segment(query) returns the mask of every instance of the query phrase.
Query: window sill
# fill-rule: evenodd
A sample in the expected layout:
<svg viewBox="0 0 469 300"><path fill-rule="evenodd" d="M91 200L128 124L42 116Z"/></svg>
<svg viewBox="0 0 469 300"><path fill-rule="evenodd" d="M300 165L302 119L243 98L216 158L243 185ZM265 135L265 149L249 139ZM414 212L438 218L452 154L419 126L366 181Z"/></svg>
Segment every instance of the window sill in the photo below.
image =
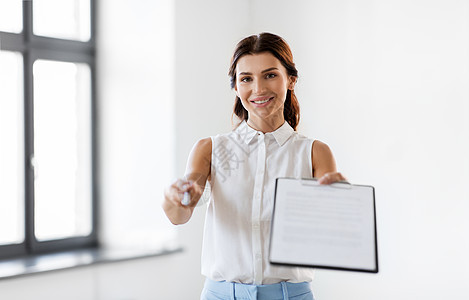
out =
<svg viewBox="0 0 469 300"><path fill-rule="evenodd" d="M184 249L180 247L156 249L109 249L91 248L60 252L36 255L18 258L0 260L0 280L4 279L8 279L54 271L70 269L85 266L99 264L125 261L143 258L161 256L180 252Z"/></svg>

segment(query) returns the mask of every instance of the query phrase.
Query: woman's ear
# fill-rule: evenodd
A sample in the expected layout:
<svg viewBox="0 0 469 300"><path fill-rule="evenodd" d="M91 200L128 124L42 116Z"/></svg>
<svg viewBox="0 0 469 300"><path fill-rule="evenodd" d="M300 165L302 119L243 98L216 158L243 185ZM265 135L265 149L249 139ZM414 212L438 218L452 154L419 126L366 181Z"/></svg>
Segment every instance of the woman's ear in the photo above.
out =
<svg viewBox="0 0 469 300"><path fill-rule="evenodd" d="M239 99L238 88L237 90L237 85L235 84L233 89L234 89L236 95Z"/></svg>
<svg viewBox="0 0 469 300"><path fill-rule="evenodd" d="M289 76L289 83L288 88L289 90L293 90L295 86L297 79L297 77L295 76Z"/></svg>

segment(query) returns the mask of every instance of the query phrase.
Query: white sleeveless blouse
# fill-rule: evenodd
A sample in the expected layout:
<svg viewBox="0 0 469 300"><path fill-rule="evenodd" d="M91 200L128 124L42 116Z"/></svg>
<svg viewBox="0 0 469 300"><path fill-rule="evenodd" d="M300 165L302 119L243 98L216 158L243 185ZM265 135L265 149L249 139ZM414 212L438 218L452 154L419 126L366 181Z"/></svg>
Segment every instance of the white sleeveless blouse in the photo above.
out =
<svg viewBox="0 0 469 300"><path fill-rule="evenodd" d="M211 194L206 216L202 252L202 274L212 280L253 284L271 284L283 281L296 282L312 281L314 269L304 268L273 266L268 261L271 219L273 210L275 179L279 177L312 178L311 152L313 140L299 134L286 122L276 131L264 134L250 127L243 121L234 131L212 137L211 176Z"/></svg>

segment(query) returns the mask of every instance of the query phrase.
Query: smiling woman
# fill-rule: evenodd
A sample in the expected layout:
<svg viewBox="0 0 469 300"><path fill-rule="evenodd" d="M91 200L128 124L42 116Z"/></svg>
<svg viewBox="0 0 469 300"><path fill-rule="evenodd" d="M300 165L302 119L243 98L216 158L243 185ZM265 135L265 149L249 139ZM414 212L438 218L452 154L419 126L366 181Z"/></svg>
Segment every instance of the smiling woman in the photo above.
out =
<svg viewBox="0 0 469 300"><path fill-rule="evenodd" d="M295 131L299 121L300 116L299 109L299 104L294 92L294 87L298 77L298 72L293 61L293 56L289 46L282 38L276 35L268 33L264 33L248 37L239 43L232 58L229 74L231 81L231 87L236 90L237 94L234 107L234 114L241 120L248 120L248 111L244 104L240 95L241 91L245 92L248 88L252 86L254 79L256 79L255 93L262 93L262 88L267 88L263 85L270 82L277 83L279 79L284 81L281 87L285 87L285 91L279 91L283 105L277 108L277 112L283 112L283 117ZM251 77L254 75L245 68L257 68L257 77ZM279 128L274 126L269 126L270 130ZM251 85L245 85L243 84L251 81ZM240 91L238 88L238 83L243 83L240 87ZM255 57L252 55L258 55L259 60ZM271 118L276 116L271 114ZM271 112L276 111L273 108Z"/></svg>
<svg viewBox="0 0 469 300"><path fill-rule="evenodd" d="M284 109L288 90L293 90L296 80L296 76L288 74L285 67L269 52L262 52L264 53L246 55L239 59L236 70L237 76L236 84L234 88L237 95L236 104L241 103L244 110L248 112L249 118L247 121L250 126L258 129L265 133L279 128L284 123ZM290 96L288 104L291 104L291 91Z"/></svg>
<svg viewBox="0 0 469 300"><path fill-rule="evenodd" d="M280 37L268 32L244 38L237 46L232 59L230 68L231 84L236 93L234 113L240 120L233 131L202 139L195 145L190 153L184 178L176 181L165 190L164 210L172 224L183 224L189 221L208 181L212 191L207 210L202 252L202 274L207 278L201 299L287 299L314 300L310 284L313 277L313 269L293 267L282 267L271 265L268 259L270 227L274 201L275 180L279 177L309 178L318 177L320 183L326 184L345 179L336 169L334 157L326 144L304 136L295 131L299 121L299 105L294 93L295 84L298 76L288 44ZM190 204L182 203L183 195L190 194Z"/></svg>

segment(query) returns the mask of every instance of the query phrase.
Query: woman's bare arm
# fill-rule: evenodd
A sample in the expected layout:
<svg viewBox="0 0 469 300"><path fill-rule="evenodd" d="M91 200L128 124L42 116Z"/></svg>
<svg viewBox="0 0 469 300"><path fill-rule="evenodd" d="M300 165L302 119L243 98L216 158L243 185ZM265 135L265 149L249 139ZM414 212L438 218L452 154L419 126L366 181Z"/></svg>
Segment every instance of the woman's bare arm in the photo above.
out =
<svg viewBox="0 0 469 300"><path fill-rule="evenodd" d="M169 220L174 224L183 224L188 222L192 215L194 208L202 195L206 182L210 178L212 142L210 137L198 141L191 150L186 167L186 172L184 177L177 180L165 189L164 196L164 201L162 206ZM189 205L183 205L181 201L185 192L189 192L190 194L191 201Z"/></svg>
<svg viewBox="0 0 469 300"><path fill-rule="evenodd" d="M347 179L337 170L336 163L333 155L328 145L320 141L317 140L313 142L312 149L312 155L313 177L318 179L319 183L324 184L328 184L339 181L343 181Z"/></svg>

